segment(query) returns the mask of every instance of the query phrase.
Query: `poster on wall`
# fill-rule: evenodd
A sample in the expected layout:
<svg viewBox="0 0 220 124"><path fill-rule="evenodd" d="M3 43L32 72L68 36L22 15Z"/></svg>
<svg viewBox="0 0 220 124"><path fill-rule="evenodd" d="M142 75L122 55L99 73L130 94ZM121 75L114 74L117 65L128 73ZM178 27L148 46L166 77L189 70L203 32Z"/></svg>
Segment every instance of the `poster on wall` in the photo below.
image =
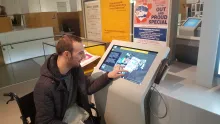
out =
<svg viewBox="0 0 220 124"><path fill-rule="evenodd" d="M101 7L102 25L102 40L106 42L110 42L113 40L117 40L130 41L130 16L130 1L128 0L101 0Z"/></svg>
<svg viewBox="0 0 220 124"><path fill-rule="evenodd" d="M85 2L85 13L86 23L86 27L87 39L98 41L101 41L102 40L102 36L101 19L100 6L100 2L98 1L88 1L90 2Z"/></svg>
<svg viewBox="0 0 220 124"><path fill-rule="evenodd" d="M167 34L168 25L169 7L169 0L136 0L134 7L134 42L148 44L152 44L157 45L166 46Z"/></svg>

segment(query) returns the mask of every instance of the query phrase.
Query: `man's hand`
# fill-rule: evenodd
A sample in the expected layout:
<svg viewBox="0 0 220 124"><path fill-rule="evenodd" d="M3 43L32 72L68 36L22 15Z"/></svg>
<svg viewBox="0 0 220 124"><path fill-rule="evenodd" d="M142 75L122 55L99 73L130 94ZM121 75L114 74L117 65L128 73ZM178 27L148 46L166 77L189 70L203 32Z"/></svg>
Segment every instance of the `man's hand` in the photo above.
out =
<svg viewBox="0 0 220 124"><path fill-rule="evenodd" d="M118 78L124 75L123 72L127 72L127 71L123 69L120 65L116 65L113 70L114 71L112 71L108 73L108 78L114 78L112 79Z"/></svg>

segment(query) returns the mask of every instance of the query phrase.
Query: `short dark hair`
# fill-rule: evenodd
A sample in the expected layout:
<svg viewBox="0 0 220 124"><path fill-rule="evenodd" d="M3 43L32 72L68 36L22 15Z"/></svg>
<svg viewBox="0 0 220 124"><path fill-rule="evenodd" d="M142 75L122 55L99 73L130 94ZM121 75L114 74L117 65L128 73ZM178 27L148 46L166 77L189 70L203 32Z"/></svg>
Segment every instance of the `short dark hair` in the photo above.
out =
<svg viewBox="0 0 220 124"><path fill-rule="evenodd" d="M82 40L80 37L73 35L65 35L59 39L59 41L56 46L56 51L58 55L62 55L64 53L62 52L68 51L72 53L73 49L72 43L75 42L80 42L81 44Z"/></svg>

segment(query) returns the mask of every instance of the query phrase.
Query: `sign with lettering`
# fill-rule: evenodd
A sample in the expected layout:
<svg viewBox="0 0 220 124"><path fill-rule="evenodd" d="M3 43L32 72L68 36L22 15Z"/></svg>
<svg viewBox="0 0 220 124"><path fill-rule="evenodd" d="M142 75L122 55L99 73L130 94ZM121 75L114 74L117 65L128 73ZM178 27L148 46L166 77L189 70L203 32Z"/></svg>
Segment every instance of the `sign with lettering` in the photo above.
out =
<svg viewBox="0 0 220 124"><path fill-rule="evenodd" d="M86 28L87 38L91 40L100 41L102 40L102 36L101 19L100 6L100 2L98 1L92 1L88 2L85 2L85 14L86 24Z"/></svg>
<svg viewBox="0 0 220 124"><path fill-rule="evenodd" d="M168 25L169 7L169 0L136 0L134 8L134 42L142 43L146 43L158 45L166 46L166 41Z"/></svg>
<svg viewBox="0 0 220 124"><path fill-rule="evenodd" d="M130 41L130 2L129 0L101 0L101 8L102 26L102 40L106 42L110 42L113 40L117 40Z"/></svg>

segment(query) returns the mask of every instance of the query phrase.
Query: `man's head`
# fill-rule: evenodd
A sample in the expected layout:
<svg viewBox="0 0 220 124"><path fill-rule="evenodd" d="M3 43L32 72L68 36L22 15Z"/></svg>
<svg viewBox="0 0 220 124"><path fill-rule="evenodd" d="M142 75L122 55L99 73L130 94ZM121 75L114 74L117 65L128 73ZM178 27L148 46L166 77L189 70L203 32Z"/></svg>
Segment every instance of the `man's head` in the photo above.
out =
<svg viewBox="0 0 220 124"><path fill-rule="evenodd" d="M67 66L73 68L71 67L76 67L80 66L80 63L85 57L84 49L81 38L75 36L69 35L65 35L64 37L60 38L58 43L56 47L56 50L59 57L62 58Z"/></svg>

